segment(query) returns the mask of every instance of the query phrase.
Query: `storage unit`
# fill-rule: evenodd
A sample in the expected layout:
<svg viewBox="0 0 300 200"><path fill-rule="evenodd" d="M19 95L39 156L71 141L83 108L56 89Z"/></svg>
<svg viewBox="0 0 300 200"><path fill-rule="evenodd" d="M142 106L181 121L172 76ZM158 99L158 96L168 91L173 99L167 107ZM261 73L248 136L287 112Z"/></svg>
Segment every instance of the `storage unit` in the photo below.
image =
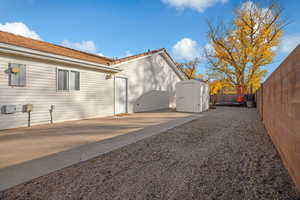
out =
<svg viewBox="0 0 300 200"><path fill-rule="evenodd" d="M208 84L205 83L200 81L194 80L189 80L185 81L177 82L176 87L176 110L180 112L201 112L205 111L209 109L209 89Z"/></svg>

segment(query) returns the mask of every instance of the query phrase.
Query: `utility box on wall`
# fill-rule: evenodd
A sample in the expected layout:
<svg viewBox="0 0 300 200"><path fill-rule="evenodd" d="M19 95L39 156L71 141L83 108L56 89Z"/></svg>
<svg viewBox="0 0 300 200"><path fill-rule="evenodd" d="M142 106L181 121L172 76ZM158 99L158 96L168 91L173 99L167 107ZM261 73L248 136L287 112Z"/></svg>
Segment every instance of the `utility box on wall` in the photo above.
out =
<svg viewBox="0 0 300 200"><path fill-rule="evenodd" d="M176 87L176 111L183 112L201 112L205 111L209 109L209 88L208 84L205 83L200 81L194 80L189 80L185 81L177 82Z"/></svg>
<svg viewBox="0 0 300 200"><path fill-rule="evenodd" d="M16 113L16 105L4 105L2 106L1 107L1 113L4 114L11 114Z"/></svg>
<svg viewBox="0 0 300 200"><path fill-rule="evenodd" d="M33 110L33 104L25 104L27 105L23 105L23 112L32 112Z"/></svg>

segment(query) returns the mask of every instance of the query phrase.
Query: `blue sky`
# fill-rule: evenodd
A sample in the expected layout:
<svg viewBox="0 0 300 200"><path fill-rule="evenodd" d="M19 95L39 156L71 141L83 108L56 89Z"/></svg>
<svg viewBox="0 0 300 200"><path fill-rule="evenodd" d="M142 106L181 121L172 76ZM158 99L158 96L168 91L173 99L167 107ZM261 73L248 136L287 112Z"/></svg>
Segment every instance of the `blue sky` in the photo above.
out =
<svg viewBox="0 0 300 200"><path fill-rule="evenodd" d="M176 60L189 59L197 55L207 43L206 35L207 33L207 27L206 20L210 20L217 21L219 18L229 22L232 16L232 9L244 2L240 0L1 0L0 13L0 29L14 32L53 43L68 46L74 48L111 57L121 57L159 48L165 47ZM274 63L267 67L271 73L283 60L288 54L290 50L300 42L300 4L299 0L278 1L285 9L284 14L293 22L287 27L282 44L278 51L278 56L274 59Z"/></svg>

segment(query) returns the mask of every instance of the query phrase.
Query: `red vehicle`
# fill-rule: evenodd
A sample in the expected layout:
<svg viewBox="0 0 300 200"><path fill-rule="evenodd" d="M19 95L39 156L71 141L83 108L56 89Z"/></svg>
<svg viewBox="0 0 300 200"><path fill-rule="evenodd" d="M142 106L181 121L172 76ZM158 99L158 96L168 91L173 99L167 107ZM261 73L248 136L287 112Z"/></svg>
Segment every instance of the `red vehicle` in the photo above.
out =
<svg viewBox="0 0 300 200"><path fill-rule="evenodd" d="M243 104L244 102L244 94L243 87L239 85L238 87L237 85L237 90L238 96L236 100L239 104Z"/></svg>

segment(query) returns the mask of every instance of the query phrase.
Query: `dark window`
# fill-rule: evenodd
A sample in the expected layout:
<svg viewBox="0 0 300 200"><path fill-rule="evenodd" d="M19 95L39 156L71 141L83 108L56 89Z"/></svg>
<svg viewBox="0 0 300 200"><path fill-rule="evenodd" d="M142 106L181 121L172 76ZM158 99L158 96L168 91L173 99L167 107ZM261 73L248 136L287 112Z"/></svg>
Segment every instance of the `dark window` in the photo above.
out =
<svg viewBox="0 0 300 200"><path fill-rule="evenodd" d="M58 81L57 79L58 84L57 82L58 86L57 89L63 91L65 91L69 89L68 78L69 71L67 70L58 69L58 76L57 74Z"/></svg>
<svg viewBox="0 0 300 200"><path fill-rule="evenodd" d="M26 65L20 64L16 64L13 63L9 64L9 85L11 86L15 86L22 87L26 86Z"/></svg>
<svg viewBox="0 0 300 200"><path fill-rule="evenodd" d="M80 73L76 71L70 71L69 79L70 89L71 90L80 90Z"/></svg>

